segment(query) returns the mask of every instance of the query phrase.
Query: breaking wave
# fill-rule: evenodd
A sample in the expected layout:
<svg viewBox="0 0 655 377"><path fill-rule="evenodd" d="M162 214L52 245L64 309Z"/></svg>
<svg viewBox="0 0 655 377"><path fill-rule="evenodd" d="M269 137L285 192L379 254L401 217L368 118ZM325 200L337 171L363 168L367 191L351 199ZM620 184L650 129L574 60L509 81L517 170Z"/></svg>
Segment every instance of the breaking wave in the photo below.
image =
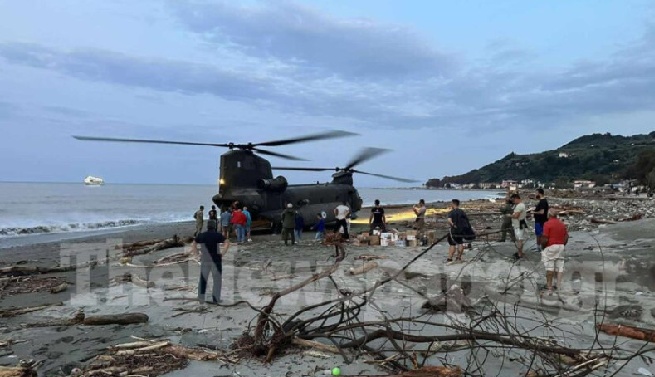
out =
<svg viewBox="0 0 655 377"><path fill-rule="evenodd" d="M0 237L10 237L24 235L31 235L55 233L61 233L81 231L88 231L104 229L117 228L138 225L147 223L150 221L133 219L125 219L123 220L117 220L98 222L72 223L49 225L40 225L25 227L6 227L0 228Z"/></svg>

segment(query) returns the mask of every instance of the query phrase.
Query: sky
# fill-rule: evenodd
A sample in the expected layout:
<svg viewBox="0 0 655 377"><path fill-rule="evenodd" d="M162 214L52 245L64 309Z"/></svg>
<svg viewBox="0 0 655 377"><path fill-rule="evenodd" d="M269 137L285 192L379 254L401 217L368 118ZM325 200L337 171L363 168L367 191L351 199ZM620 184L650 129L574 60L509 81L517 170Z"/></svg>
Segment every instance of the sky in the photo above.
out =
<svg viewBox="0 0 655 377"><path fill-rule="evenodd" d="M641 134L655 131L655 6L650 0L595 1L381 0L335 1L104 0L0 1L0 181L80 182L86 175L102 176L108 183L216 184L219 157L226 149L211 147L126 144L75 141L71 135L80 135L222 143L260 142L332 130L346 130L359 134L354 137L274 148L276 152L297 155L310 161L299 162L270 158L272 166L343 167L358 151L367 146L389 149L387 153L358 167L362 170L420 180L461 174L499 159L511 152L522 154L554 149L582 135L594 133ZM331 173L276 171L293 183L328 181ZM397 182L356 175L355 184L363 187L403 186Z"/></svg>

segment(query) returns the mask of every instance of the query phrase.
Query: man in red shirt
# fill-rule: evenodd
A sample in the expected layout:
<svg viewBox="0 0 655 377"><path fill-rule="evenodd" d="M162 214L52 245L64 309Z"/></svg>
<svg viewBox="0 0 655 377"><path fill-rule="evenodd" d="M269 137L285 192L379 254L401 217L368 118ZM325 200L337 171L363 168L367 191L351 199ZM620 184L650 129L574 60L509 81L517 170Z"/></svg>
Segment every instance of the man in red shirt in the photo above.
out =
<svg viewBox="0 0 655 377"><path fill-rule="evenodd" d="M245 242L246 232L247 218L245 214L241 210L237 208L237 209L233 211L231 222L234 226L236 231L237 237L237 243L241 243Z"/></svg>
<svg viewBox="0 0 655 377"><path fill-rule="evenodd" d="M549 210L548 215L548 221L544 224L543 233L541 239L541 245L543 249L541 255L546 271L547 288L550 295L554 289L552 283L554 274L557 273L557 284L554 288L561 287L564 261L563 258L564 247L568 242L569 236L566 226L557 217L557 213L553 210Z"/></svg>

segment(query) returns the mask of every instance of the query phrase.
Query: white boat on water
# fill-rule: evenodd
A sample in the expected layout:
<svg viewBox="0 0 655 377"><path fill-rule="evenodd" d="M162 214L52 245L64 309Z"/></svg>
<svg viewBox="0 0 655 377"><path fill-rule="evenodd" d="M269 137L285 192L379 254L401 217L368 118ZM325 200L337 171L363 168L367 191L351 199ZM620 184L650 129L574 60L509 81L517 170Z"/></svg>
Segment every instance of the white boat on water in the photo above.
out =
<svg viewBox="0 0 655 377"><path fill-rule="evenodd" d="M86 185L102 185L104 184L104 180L102 178L91 176L87 176L86 178L85 176L84 183Z"/></svg>

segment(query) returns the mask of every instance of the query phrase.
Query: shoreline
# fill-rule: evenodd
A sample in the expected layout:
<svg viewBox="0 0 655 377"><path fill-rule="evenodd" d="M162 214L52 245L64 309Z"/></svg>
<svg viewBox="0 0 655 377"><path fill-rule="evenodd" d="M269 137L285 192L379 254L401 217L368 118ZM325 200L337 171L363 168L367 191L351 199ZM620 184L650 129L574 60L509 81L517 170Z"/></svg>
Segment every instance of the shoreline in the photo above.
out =
<svg viewBox="0 0 655 377"><path fill-rule="evenodd" d="M29 340L0 350L12 353L0 357L0 365L15 365L18 359L46 360L38 375L55 376L62 369L67 376L73 368L83 368L90 357L106 352L108 346L133 341L132 336L150 339L164 339L187 346L209 344L226 353L257 313L238 301L245 300L258 308L267 304L273 291L281 291L332 265L333 248L310 242L314 232L305 232L303 241L296 247L285 247L277 235L253 234L253 242L235 246L224 259L223 297L225 306L200 309L193 300L197 286L198 265L195 261L153 268L154 261L188 251L188 245L132 257L127 265L116 258L107 265L84 271L34 275L31 285L46 278L68 282L70 288L60 293L50 293L49 288L18 294L6 294L0 301L0 309L63 303L40 311L9 318L0 328L0 339ZM655 217L652 211L644 219L613 224L591 224L588 217L608 218L625 216L643 208L632 206L619 210L625 202L550 198L553 205L583 207L586 214L564 219L574 229L567 252L564 286L555 298L540 298L534 289L544 281L538 253L527 251L527 259L517 266L508 261L514 249L512 244L479 239L465 253L466 264L447 266L444 262L447 245L441 242L409 270L414 278L393 283L376 301L376 305L394 314L399 310L419 311L424 298L412 291L426 289L428 297L438 294L441 288L432 286L445 278L453 284L469 281L473 288L470 299L492 298L499 305L510 305L522 317L548 315L554 325L581 333L580 338L560 340L581 348L593 340L593 303L601 299L607 317L617 322L616 314L626 303L640 307L641 318L621 318L622 323L655 328L655 266L651 258ZM50 266L60 264L66 247L75 246L78 253L122 253L113 245L170 237L174 234L184 237L193 233L193 222L151 225L80 238L68 243L54 242L0 250L0 266ZM291 371L294 375L315 376L317 371L340 365L344 374L381 375L384 371L359 359L348 365L337 355L326 355L299 349L287 353L269 365L255 361L223 364L207 361L192 361L187 368L166 375L177 376L215 374L219 365L225 365L226 374L279 376ZM334 277L339 284L357 290L372 284L411 260L423 248L346 245L347 257ZM149 321L146 325L110 326L100 333L89 327L26 327L22 324L69 316L81 309L88 315L105 315L139 311L148 315ZM282 301L276 310L286 314L338 294L328 281L314 284ZM482 232L499 228L498 204L481 199L462 203ZM379 267L364 274L352 277L347 271L363 264L358 258L367 255L380 255ZM442 234L443 216L435 212L427 223ZM115 281L127 272L141 277L146 283ZM526 370L509 362L502 373L523 374ZM393 216L411 211L410 206L386 207ZM395 218L394 226L402 232L413 219ZM597 275L600 271L607 286L604 294L598 294ZM362 313L364 321L378 318L378 311L369 308ZM466 363L465 354L455 352L451 356L454 364ZM638 367L648 367L636 361L619 376L628 376ZM521 276L525 276L525 288L518 290L511 284ZM575 288L574 270L580 272L582 288ZM448 202L432 203L433 209L441 209ZM609 342L615 339L601 334L600 341ZM364 230L365 225L353 224L353 230ZM498 294L509 289L509 295ZM498 367L493 361L488 368Z"/></svg>

